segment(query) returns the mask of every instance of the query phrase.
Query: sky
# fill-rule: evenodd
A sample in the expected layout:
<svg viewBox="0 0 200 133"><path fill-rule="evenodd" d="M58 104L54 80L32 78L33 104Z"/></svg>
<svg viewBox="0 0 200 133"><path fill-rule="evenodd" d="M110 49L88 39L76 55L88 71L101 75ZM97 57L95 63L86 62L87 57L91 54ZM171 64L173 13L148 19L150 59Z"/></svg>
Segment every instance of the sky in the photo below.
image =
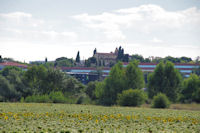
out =
<svg viewBox="0 0 200 133"><path fill-rule="evenodd" d="M82 60L86 59L93 55L93 51L96 47L97 52L109 52L114 51L116 47L123 46L125 53L143 55L144 57L155 56L163 57L168 56L180 57L183 56L191 57L193 59L200 55L200 0L0 0L0 55L3 57L9 57L19 61L24 61L26 62L40 60L45 60L46 56L50 60L54 60L59 57L76 58L77 52L80 51L80 56Z"/></svg>

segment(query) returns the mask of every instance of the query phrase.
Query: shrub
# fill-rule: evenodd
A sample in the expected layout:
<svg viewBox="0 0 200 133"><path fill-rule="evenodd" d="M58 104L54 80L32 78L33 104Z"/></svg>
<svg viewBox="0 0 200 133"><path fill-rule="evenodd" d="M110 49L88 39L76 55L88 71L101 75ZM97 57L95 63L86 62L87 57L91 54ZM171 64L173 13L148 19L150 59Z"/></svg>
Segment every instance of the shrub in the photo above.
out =
<svg viewBox="0 0 200 133"><path fill-rule="evenodd" d="M166 95L162 93L158 93L157 95L153 97L153 102L152 107L155 108L169 108L170 104L170 103Z"/></svg>
<svg viewBox="0 0 200 133"><path fill-rule="evenodd" d="M24 99L26 100L24 101L29 103L30 102L34 102L34 100L32 96L28 96Z"/></svg>
<svg viewBox="0 0 200 133"><path fill-rule="evenodd" d="M20 102L23 103L24 101L24 97L21 97Z"/></svg>
<svg viewBox="0 0 200 133"><path fill-rule="evenodd" d="M147 96L143 90L136 89L132 90L134 89L131 89L123 91L121 94L118 94L118 98L117 103L122 106L139 106L144 103L147 98Z"/></svg>
<svg viewBox="0 0 200 133"><path fill-rule="evenodd" d="M65 103L66 101L66 99L61 91L56 91L58 92L51 92L49 95L50 99L54 102L52 103Z"/></svg>
<svg viewBox="0 0 200 133"><path fill-rule="evenodd" d="M51 101L48 95L37 95L36 98L36 102L41 103L47 103L51 102Z"/></svg>
<svg viewBox="0 0 200 133"><path fill-rule="evenodd" d="M34 95L26 97L24 101L26 102L30 102L43 103L47 103L51 102L51 100L48 95ZM21 98L21 100L22 100L22 99Z"/></svg>

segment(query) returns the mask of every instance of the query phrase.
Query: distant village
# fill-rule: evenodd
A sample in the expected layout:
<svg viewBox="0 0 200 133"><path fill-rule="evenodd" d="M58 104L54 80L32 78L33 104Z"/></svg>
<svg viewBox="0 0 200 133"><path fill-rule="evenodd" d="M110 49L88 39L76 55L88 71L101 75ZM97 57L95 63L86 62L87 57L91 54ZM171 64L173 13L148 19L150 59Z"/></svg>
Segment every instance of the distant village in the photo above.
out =
<svg viewBox="0 0 200 133"><path fill-rule="evenodd" d="M126 67L129 62L135 60L139 61L139 67L142 71L144 74L146 80L148 73L149 73L153 72L156 66L159 62L164 61L162 62L171 61L175 65L174 67L180 70L184 77L189 77L193 70L199 68L200 64L200 57L197 57L196 60L193 60L189 57L183 57L177 58L169 56L168 56L164 58L158 57L154 57L152 56L148 58L145 58L141 55L136 54L132 55L126 54L124 53L124 49L120 46L119 48L115 48L114 52L106 53L98 52L96 48L95 48L93 52L93 56L85 60L81 60L80 57L80 53L78 50L77 54L76 59L75 59L64 57L57 58L55 61L48 61L48 58L45 58L44 61L30 61L30 63L29 64L16 61L10 58L2 58L2 56L0 56L0 70L7 66L14 66L19 67L25 70L31 65L43 65L47 67L53 67L58 68L64 72L70 75L75 77L80 81L85 84L86 84L91 81L100 80L102 80L109 75L109 74L111 67L115 65L118 61L122 62L124 67Z"/></svg>

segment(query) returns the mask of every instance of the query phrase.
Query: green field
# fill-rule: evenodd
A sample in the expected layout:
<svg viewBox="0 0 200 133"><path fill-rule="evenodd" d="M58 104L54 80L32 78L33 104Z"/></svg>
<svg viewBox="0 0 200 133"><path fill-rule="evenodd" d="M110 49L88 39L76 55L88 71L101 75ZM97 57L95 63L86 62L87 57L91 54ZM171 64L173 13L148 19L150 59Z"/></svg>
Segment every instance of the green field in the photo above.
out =
<svg viewBox="0 0 200 133"><path fill-rule="evenodd" d="M52 104L22 103L0 103L0 132L40 132L87 132L95 132L93 133L101 132L105 133L110 132L116 133L117 132L121 133L124 132L168 132L172 133L173 132L200 132L200 111L179 110L165 109L136 108L126 107L107 107L87 105L81 105L59 104Z"/></svg>

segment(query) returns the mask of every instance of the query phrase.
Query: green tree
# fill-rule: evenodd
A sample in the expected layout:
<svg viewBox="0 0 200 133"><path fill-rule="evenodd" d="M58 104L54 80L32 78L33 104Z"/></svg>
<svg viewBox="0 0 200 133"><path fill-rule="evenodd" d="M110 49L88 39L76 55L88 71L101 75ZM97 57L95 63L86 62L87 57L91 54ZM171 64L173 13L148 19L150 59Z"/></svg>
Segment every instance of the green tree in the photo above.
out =
<svg viewBox="0 0 200 133"><path fill-rule="evenodd" d="M76 62L79 63L80 63L80 55L79 50L76 57Z"/></svg>
<svg viewBox="0 0 200 133"><path fill-rule="evenodd" d="M157 95L153 97L152 107L155 108L169 108L170 104L170 102L165 94L161 93L158 93Z"/></svg>
<svg viewBox="0 0 200 133"><path fill-rule="evenodd" d="M135 54L131 56L131 60L136 60L140 62L144 62L144 59L142 55Z"/></svg>
<svg viewBox="0 0 200 133"><path fill-rule="evenodd" d="M45 79L47 75L47 69L43 66L42 65L38 66L34 65L34 66L27 68L29 69L25 72L24 77L26 84L26 85L32 89L33 94L38 94L42 93L42 94L46 92L47 91L43 90L45 88L46 84Z"/></svg>
<svg viewBox="0 0 200 133"><path fill-rule="evenodd" d="M144 78L143 74L141 70L138 66L138 62L136 61L132 62L130 62L126 68L125 71L125 80L126 88L140 89L144 87L145 83L144 82Z"/></svg>
<svg viewBox="0 0 200 133"><path fill-rule="evenodd" d="M173 63L169 62L168 62L164 65L162 62L158 64L153 73L149 75L148 80L148 93L150 98L151 98L161 92L162 93L166 94L167 98L168 96L170 100L175 102L177 100L177 96L180 90L179 91L181 84L182 78L180 72L176 69L174 67Z"/></svg>
<svg viewBox="0 0 200 133"><path fill-rule="evenodd" d="M145 91L138 89L136 89L132 90L134 89L131 89L127 90L122 91L122 93L120 94L118 94L118 101L117 101L119 105L124 106L139 106L143 104L147 98L147 95L143 92Z"/></svg>
<svg viewBox="0 0 200 133"><path fill-rule="evenodd" d="M8 80L4 77L1 75L0 76L0 97L1 97L0 101L17 101L18 97L19 99L19 94L15 89L12 84L10 84Z"/></svg>
<svg viewBox="0 0 200 133"><path fill-rule="evenodd" d="M93 52L93 56L97 53L97 49L95 48Z"/></svg>
<svg viewBox="0 0 200 133"><path fill-rule="evenodd" d="M45 59L45 63L49 62L48 61L47 56Z"/></svg>
<svg viewBox="0 0 200 133"><path fill-rule="evenodd" d="M124 49L120 46L118 50L117 59L117 61L123 61L124 55Z"/></svg>
<svg viewBox="0 0 200 133"><path fill-rule="evenodd" d="M96 98L95 91L97 82L96 81L92 81L88 83L86 89L85 88L85 93L93 100L97 99Z"/></svg>
<svg viewBox="0 0 200 133"><path fill-rule="evenodd" d="M1 55L0 56L0 63L3 62L3 59Z"/></svg>
<svg viewBox="0 0 200 133"><path fill-rule="evenodd" d="M198 67L193 69L192 72L193 73L200 77L200 66L198 66Z"/></svg>
<svg viewBox="0 0 200 133"><path fill-rule="evenodd" d="M99 99L100 104L107 105L111 105L116 104L117 96L118 93L121 93L124 88L125 88L124 73L123 67L121 62L120 62L116 64L111 70L108 77L103 81L104 83L97 84L96 92L97 96Z"/></svg>
<svg viewBox="0 0 200 133"><path fill-rule="evenodd" d="M61 67L73 67L74 65L74 61L75 60L64 57L59 57L61 58L57 58L55 61L54 66Z"/></svg>
<svg viewBox="0 0 200 133"><path fill-rule="evenodd" d="M85 86L75 78L73 77L66 77L68 78L64 78L62 85L62 89L63 93L66 92L73 94L77 94L82 92L84 90Z"/></svg>
<svg viewBox="0 0 200 133"><path fill-rule="evenodd" d="M181 92L182 95L181 100L183 102L200 102L200 78L195 74L191 74L189 78L185 79L183 84L183 88Z"/></svg>
<svg viewBox="0 0 200 133"><path fill-rule="evenodd" d="M6 77L7 76L8 76L11 70L15 70L21 72L22 72L22 69L18 67L12 66L5 66L7 67L3 68L2 72L1 70L0 73L1 75Z"/></svg>
<svg viewBox="0 0 200 133"><path fill-rule="evenodd" d="M25 90L25 86L23 80L23 73L24 73L21 68L16 67L12 66L8 66L4 68L1 72L2 76L3 76L9 81L9 85L10 83L12 87L13 85L13 89L17 92L19 97L17 99L16 99L16 96L15 98L16 100L20 100L19 99L19 98L22 95L23 96Z"/></svg>
<svg viewBox="0 0 200 133"><path fill-rule="evenodd" d="M60 91L62 90L62 86L64 78L65 78L65 74L59 70L57 69L49 68L47 71L47 75L44 80L44 84L47 86L43 86L46 88L43 88L43 93L50 93L52 91Z"/></svg>

